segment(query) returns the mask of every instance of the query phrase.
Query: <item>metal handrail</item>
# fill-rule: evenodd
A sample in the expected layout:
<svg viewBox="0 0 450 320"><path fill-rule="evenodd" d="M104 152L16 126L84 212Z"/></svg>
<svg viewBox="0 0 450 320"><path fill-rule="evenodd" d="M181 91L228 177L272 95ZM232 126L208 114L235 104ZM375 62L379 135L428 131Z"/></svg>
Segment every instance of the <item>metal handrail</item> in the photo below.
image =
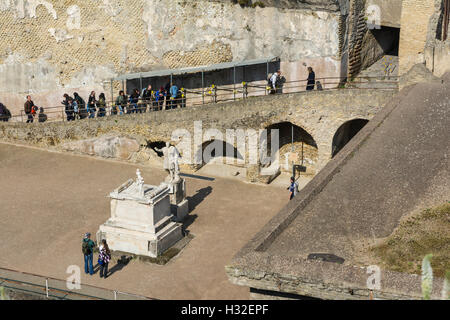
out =
<svg viewBox="0 0 450 320"><path fill-rule="evenodd" d="M60 281L64 283L67 281L50 277L46 277L32 273L24 272L6 268L0 268L0 272L5 270L9 273L26 275L38 278L41 282L36 283L25 281L10 277L5 277L0 274L0 286L14 290L18 290L34 294L45 295L47 298L50 297L65 299L69 296L77 296L85 298L100 300L109 300L109 299L102 297L84 293L73 291L75 290L56 288L50 286L48 280ZM127 293L116 290L111 290L91 285L82 284L82 286L86 288L91 288L110 293L114 296L115 300L117 299L117 294L119 294L146 300L157 300L155 299L135 294ZM5 285L5 283L14 283L31 286L35 287L37 291L23 288L19 288L9 285ZM61 297L51 293L61 293L65 295Z"/></svg>
<svg viewBox="0 0 450 320"><path fill-rule="evenodd" d="M225 85L220 87L213 84L209 87L200 89L183 89L184 97L172 99L168 94L163 99L158 101L154 98L150 100L144 100L140 97L137 103L131 103L128 101L120 106L124 109L123 114L154 112L155 111L172 109L172 106L179 107L196 106L205 104L239 100L254 96L261 96L271 94L288 94L306 92L307 79L285 81L282 86L275 88L275 93L265 79L252 83L241 82L241 87L237 88L236 85ZM398 76L384 76L380 77L356 77L347 82L347 78L333 77L315 78L315 81L320 81L322 86L322 91L337 90L370 90L374 89L391 90L397 90ZM45 108L46 122L57 121L62 121L81 120L79 114L74 116L79 119L68 118L66 111L73 112L71 109L66 110L66 106L58 106ZM104 115L100 117L120 115L120 111L112 112L119 106L113 101L107 101L105 105ZM12 115L13 122L22 122L27 121L28 117L22 109L19 115ZM92 119L91 113L84 109L85 118ZM99 117L99 110L97 105L94 117ZM381 89L380 85L387 85ZM371 87L370 84L375 84L375 87ZM370 82L370 80L376 80L376 82ZM362 84L365 87L357 87ZM34 117L34 121L39 121ZM137 104L137 108L133 107Z"/></svg>

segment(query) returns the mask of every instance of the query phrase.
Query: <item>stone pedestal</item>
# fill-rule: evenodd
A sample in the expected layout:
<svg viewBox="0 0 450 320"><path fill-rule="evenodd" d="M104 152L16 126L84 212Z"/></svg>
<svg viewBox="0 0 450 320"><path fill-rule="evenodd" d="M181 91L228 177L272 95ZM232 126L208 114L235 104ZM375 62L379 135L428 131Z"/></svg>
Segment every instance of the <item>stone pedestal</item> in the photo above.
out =
<svg viewBox="0 0 450 320"><path fill-rule="evenodd" d="M176 218L177 221L183 221L189 212L189 206L188 201L186 198L186 181L182 178L177 179L179 180L167 184L170 191L169 190L170 197L170 201L172 209L172 213Z"/></svg>
<svg viewBox="0 0 450 320"><path fill-rule="evenodd" d="M145 256L156 257L169 248L183 237L181 225L172 221L171 206L168 184L163 183L159 186L143 185L142 190L139 184L131 179L110 194L111 202L111 218L101 225L97 233L97 241L99 244L102 239L106 239L111 250L131 253Z"/></svg>

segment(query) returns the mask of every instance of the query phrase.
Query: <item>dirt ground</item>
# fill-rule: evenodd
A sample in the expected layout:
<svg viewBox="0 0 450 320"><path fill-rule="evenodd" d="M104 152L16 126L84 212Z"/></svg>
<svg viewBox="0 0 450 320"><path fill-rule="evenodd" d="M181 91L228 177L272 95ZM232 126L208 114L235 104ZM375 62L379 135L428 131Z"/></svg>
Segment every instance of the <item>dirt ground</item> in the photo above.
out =
<svg viewBox="0 0 450 320"><path fill-rule="evenodd" d="M8 268L61 279L67 279L66 268L74 264L84 268L81 244L82 235L88 231L95 235L99 225L105 222L110 216L108 193L133 176L138 166L128 164L52 152L0 143L0 267ZM107 279L100 279L98 273L91 277L82 273L82 283L162 299L249 299L248 288L232 285L226 277L224 266L230 262L234 254L264 226L288 201L288 193L285 188L255 185L224 178L217 178L213 181L187 178L187 189L191 211L187 228L195 237L177 257L164 266L146 264L134 260L121 269L110 265L110 269L117 270ZM164 170L139 167L147 184L158 184L165 176Z"/></svg>

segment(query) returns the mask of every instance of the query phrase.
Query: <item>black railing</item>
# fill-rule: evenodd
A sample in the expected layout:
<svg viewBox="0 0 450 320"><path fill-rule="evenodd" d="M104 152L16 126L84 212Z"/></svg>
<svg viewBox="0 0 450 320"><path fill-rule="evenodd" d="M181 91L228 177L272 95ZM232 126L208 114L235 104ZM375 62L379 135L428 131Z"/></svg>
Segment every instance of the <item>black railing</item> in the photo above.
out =
<svg viewBox="0 0 450 320"><path fill-rule="evenodd" d="M46 121L72 121L95 117L99 118L107 116L118 116L126 114L134 114L168 110L206 104L246 99L253 96L260 96L307 92L308 85L313 91L347 90L357 89L360 90L368 89L398 90L398 77L388 76L386 77L359 77L346 82L346 79L336 77L322 78L316 78L314 86L307 84L307 80L302 80L286 81L274 88L265 81L249 83L243 82L237 87L236 85L224 86L219 87L213 84L210 87L198 89L182 89L180 94L176 97L165 96L156 98L153 91L151 100L144 100L140 97L138 102L128 102L120 104L113 101L104 104L104 109L100 109L97 105L95 112L91 113L87 112L85 108L81 109L77 112L73 109L62 106L51 107L45 108L45 116L40 117L38 112L32 118L34 122L39 122L39 118ZM17 122L26 122L31 117L22 110L20 114L12 116L8 121Z"/></svg>

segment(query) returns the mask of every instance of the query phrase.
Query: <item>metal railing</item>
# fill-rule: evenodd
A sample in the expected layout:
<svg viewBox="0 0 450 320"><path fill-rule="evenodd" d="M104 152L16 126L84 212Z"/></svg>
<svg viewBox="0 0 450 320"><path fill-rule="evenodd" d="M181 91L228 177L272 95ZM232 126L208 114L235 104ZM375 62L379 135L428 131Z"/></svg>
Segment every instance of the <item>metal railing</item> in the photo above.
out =
<svg viewBox="0 0 450 320"><path fill-rule="evenodd" d="M182 95L175 98L166 95L157 100L153 96L151 100L144 100L140 97L138 102L118 104L114 101L106 102L103 110L97 106L93 114L86 111L75 113L73 109L62 106L51 107L45 108L45 122L52 121L71 121L121 115L143 113L175 109L207 104L246 99L250 97L307 92L308 80L303 80L285 81L283 84L273 89L268 85L267 81L256 81L252 83L243 82L238 85L234 84L221 86L212 85L206 88L194 89L182 89ZM359 77L355 78L350 81L346 81L347 79L336 77L320 78L316 78L315 81L320 83L320 87L316 84L312 87L313 91L348 90L358 89L359 90L369 89L398 90L398 77L390 76L384 77ZM9 120L13 122L25 122L30 118L22 109L20 114L12 116ZM33 122L39 122L39 114L33 115Z"/></svg>
<svg viewBox="0 0 450 320"><path fill-rule="evenodd" d="M15 292L20 293L43 297L49 299L72 300L157 300L155 299L134 294L127 293L116 290L111 290L90 285L80 284L80 289L68 289L66 281L58 279L4 268L0 268L0 286Z"/></svg>

